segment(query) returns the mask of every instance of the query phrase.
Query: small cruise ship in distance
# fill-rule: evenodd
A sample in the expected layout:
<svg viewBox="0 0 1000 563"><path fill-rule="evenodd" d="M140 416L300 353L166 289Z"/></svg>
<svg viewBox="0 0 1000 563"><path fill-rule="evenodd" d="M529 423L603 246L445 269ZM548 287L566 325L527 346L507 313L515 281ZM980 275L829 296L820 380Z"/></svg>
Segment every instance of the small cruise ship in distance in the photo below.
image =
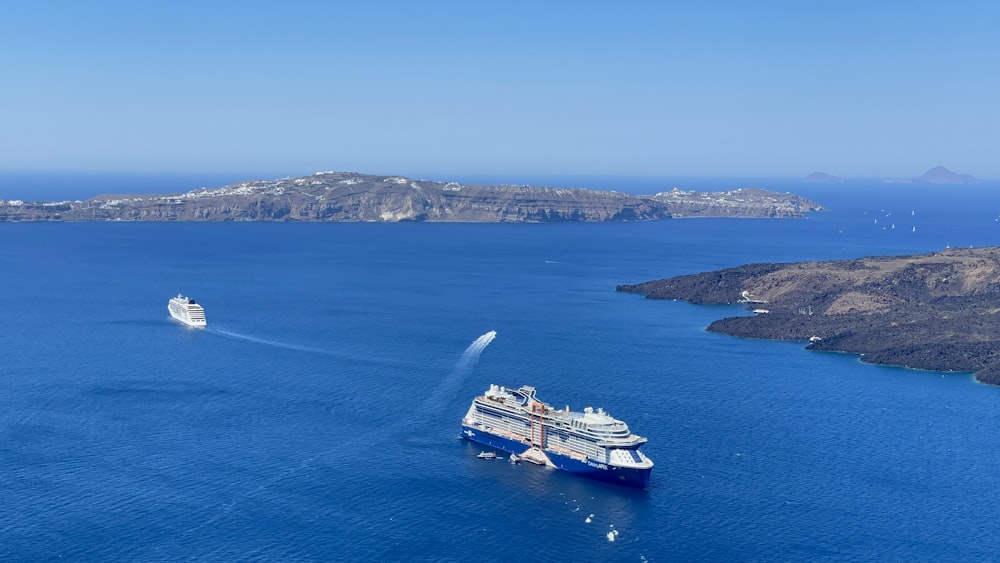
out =
<svg viewBox="0 0 1000 563"><path fill-rule="evenodd" d="M462 422L462 438L514 454L521 460L557 468L596 479L642 488L648 487L653 462L638 449L647 439L632 433L626 423L614 418L602 409L585 408L583 412L575 412L567 408L558 410L536 399L536 388L529 386L513 389L492 385L483 395L475 398Z"/></svg>
<svg viewBox="0 0 1000 563"><path fill-rule="evenodd" d="M190 298L178 294L177 296L170 299L168 303L168 310L171 317L189 326L196 327L205 327L207 324L203 307Z"/></svg>

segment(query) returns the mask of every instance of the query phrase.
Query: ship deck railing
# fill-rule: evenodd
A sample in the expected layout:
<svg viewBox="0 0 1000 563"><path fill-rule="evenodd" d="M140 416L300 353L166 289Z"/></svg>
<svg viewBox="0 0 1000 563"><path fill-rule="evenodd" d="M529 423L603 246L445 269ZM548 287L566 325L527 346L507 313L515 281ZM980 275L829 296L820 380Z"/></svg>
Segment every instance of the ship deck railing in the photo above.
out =
<svg viewBox="0 0 1000 563"><path fill-rule="evenodd" d="M585 462L589 458L586 454L552 445L547 445L546 449L550 450L565 456Z"/></svg>
<svg viewBox="0 0 1000 563"><path fill-rule="evenodd" d="M588 457L586 454L547 443L544 449L558 453L562 455L582 461L586 461ZM517 439L526 445L533 445L526 437L522 437L510 432L497 429L493 429L496 433L503 434L507 437Z"/></svg>
<svg viewBox="0 0 1000 563"><path fill-rule="evenodd" d="M519 434L503 429L491 426L484 426L490 432L520 442L525 445L529 446L533 446L528 436ZM555 445L550 442L544 447L546 449L571 458L584 462L590 458L584 453L572 450Z"/></svg>
<svg viewBox="0 0 1000 563"><path fill-rule="evenodd" d="M495 434L530 445L530 442L527 436L515 433L504 429L491 426L484 426L491 433Z"/></svg>

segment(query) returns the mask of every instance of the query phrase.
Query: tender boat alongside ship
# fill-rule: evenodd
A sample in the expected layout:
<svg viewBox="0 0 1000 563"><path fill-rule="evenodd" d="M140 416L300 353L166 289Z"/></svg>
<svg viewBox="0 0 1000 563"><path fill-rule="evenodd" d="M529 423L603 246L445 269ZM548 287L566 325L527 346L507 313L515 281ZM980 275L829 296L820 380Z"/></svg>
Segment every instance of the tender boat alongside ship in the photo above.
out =
<svg viewBox="0 0 1000 563"><path fill-rule="evenodd" d="M171 317L189 326L196 327L205 327L207 323L203 307L192 299L179 294L178 296L170 299L168 303L168 310Z"/></svg>
<svg viewBox="0 0 1000 563"><path fill-rule="evenodd" d="M647 439L632 433L626 423L611 416L602 409L585 408L583 412L572 411L568 408L557 410L537 399L535 387L523 386L517 390L491 385L484 395L475 398L462 422L462 436L466 439L514 454L514 458L561 469L592 478L642 488L648 487L653 462L638 449Z"/></svg>

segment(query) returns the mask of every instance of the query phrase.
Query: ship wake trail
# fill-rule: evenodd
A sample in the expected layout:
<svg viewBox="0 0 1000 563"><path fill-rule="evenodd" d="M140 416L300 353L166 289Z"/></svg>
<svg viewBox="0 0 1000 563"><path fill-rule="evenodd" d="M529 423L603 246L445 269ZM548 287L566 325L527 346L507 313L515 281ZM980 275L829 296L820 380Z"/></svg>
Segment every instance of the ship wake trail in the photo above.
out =
<svg viewBox="0 0 1000 563"><path fill-rule="evenodd" d="M494 329L478 337L464 352L456 365L455 372L459 372L463 378L478 362L480 356L483 351L495 338L497 333Z"/></svg>
<svg viewBox="0 0 1000 563"><path fill-rule="evenodd" d="M471 372L477 363L481 354L485 349L495 338L497 333L494 329L477 338L473 343L468 346L456 363L450 375L440 382L438 387L422 405L421 412L428 413L440 412L446 405L446 401L457 394L464 380Z"/></svg>
<svg viewBox="0 0 1000 563"><path fill-rule="evenodd" d="M230 338L247 341L270 346L291 350L307 352L319 354L330 355L329 351L311 347L274 341L255 337L215 327L208 327L208 332Z"/></svg>

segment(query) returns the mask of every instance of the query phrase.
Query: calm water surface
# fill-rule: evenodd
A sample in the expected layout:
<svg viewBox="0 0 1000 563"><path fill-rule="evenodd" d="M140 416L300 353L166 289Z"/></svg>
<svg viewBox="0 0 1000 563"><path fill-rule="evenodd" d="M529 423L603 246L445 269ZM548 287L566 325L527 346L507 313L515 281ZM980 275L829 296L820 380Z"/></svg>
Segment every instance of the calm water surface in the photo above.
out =
<svg viewBox="0 0 1000 563"><path fill-rule="evenodd" d="M1000 389L975 384L971 377L864 365L851 355L807 353L802 344L743 340L707 333L703 328L718 316L744 314L738 307L700 307L617 294L614 285L763 261L785 261L926 252L956 246L1000 244L1000 186L923 189L851 183L837 186L764 185L813 197L832 209L803 220L671 220L651 223L578 225L289 224L0 224L0 291L5 296L0 374L0 559L507 561L513 556L563 561L784 560L985 560L1000 549L991 525L1000 515L995 475L1000 475L1000 439L996 435ZM478 447L457 439L460 420L472 397L493 384L534 386L554 406L602 406L650 440L644 449L656 463L649 491L634 491L539 468L477 459ZM180 291L204 303L210 327L198 332L169 321L165 302ZM498 333L474 363L462 352L490 329Z"/></svg>

